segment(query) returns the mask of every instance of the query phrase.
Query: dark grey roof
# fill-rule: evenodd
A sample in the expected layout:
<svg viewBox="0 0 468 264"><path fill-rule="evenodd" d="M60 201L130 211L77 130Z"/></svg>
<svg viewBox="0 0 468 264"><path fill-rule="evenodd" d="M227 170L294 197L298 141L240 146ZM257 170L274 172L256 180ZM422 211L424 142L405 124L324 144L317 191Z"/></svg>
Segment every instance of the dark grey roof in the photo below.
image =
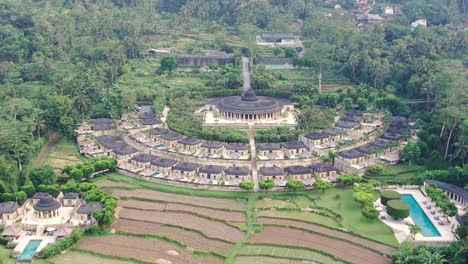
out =
<svg viewBox="0 0 468 264"><path fill-rule="evenodd" d="M318 140L328 138L328 135L324 133L320 132L310 132L312 133L308 133L304 135L304 137L312 140Z"/></svg>
<svg viewBox="0 0 468 264"><path fill-rule="evenodd" d="M218 174L222 173L225 169L226 168L222 166L210 165L204 165L206 166L202 166L199 170L199 173L214 174Z"/></svg>
<svg viewBox="0 0 468 264"><path fill-rule="evenodd" d="M250 171L248 167L245 167L234 166L230 167L225 170L225 174L227 175L242 176L248 176Z"/></svg>
<svg viewBox="0 0 468 264"><path fill-rule="evenodd" d="M358 125L358 123L350 121L338 121L335 125L336 127L343 128L352 128Z"/></svg>
<svg viewBox="0 0 468 264"><path fill-rule="evenodd" d="M283 168L275 166L271 167L264 167L260 168L260 171L261 175L266 176L281 176L285 175L285 172Z"/></svg>
<svg viewBox="0 0 468 264"><path fill-rule="evenodd" d="M97 131L111 130L114 129L114 125L112 119L106 118L98 118L92 120L92 130Z"/></svg>
<svg viewBox="0 0 468 264"><path fill-rule="evenodd" d="M90 202L80 206L77 210L77 213L80 214L84 214L89 215L98 210L102 209L103 207L103 205L101 203L97 202Z"/></svg>
<svg viewBox="0 0 468 264"><path fill-rule="evenodd" d="M158 157L154 155L150 154L139 154L133 157L132 156L132 160L143 163L148 163L152 161L157 159Z"/></svg>
<svg viewBox="0 0 468 264"><path fill-rule="evenodd" d="M174 170L185 171L194 171L198 169L199 168L199 164L187 162L180 162L182 163L178 163L174 168Z"/></svg>
<svg viewBox="0 0 468 264"><path fill-rule="evenodd" d="M342 129L335 127L331 127L333 128L327 128L323 130L322 129L322 133L330 136L333 136L347 134L345 133L347 132Z"/></svg>
<svg viewBox="0 0 468 264"><path fill-rule="evenodd" d="M272 97L257 96L253 90L249 90L244 92L243 96L233 96L222 98L218 103L218 108L222 111L230 113L243 114L260 114L275 113L280 112L283 106L283 102Z"/></svg>
<svg viewBox="0 0 468 264"><path fill-rule="evenodd" d="M37 203L33 206L34 210L39 211L49 211L57 209L61 207L61 204L51 196L45 196L40 198L38 203Z"/></svg>
<svg viewBox="0 0 468 264"><path fill-rule="evenodd" d="M294 34L276 33L263 33L262 35L261 33L261 38L265 41L271 42L275 42L279 41L283 39L292 40L297 38L299 36L292 35Z"/></svg>
<svg viewBox="0 0 468 264"><path fill-rule="evenodd" d="M65 193L63 197L63 199L76 199L80 196L79 195L78 193L71 192L67 192L69 193Z"/></svg>
<svg viewBox="0 0 468 264"><path fill-rule="evenodd" d="M137 152L138 152L138 150L128 145L125 145L120 148L114 149L113 148L113 152L117 155L121 155L120 156L124 155L128 155L133 154Z"/></svg>
<svg viewBox="0 0 468 264"><path fill-rule="evenodd" d="M19 207L17 203L12 201L10 201L6 202L0 203L0 214L10 214L15 212Z"/></svg>
<svg viewBox="0 0 468 264"><path fill-rule="evenodd" d="M281 148L280 144L276 143L260 143L257 148L258 150L263 151L280 150Z"/></svg>
<svg viewBox="0 0 468 264"><path fill-rule="evenodd" d="M391 122L395 122L406 123L408 122L407 118L400 116L392 116L391 118Z"/></svg>
<svg viewBox="0 0 468 264"><path fill-rule="evenodd" d="M455 194L461 197L467 201L468 201L468 190L465 189L456 185L455 185L448 183L435 180L428 179L424 181L427 184L432 184L441 189Z"/></svg>
<svg viewBox="0 0 468 264"><path fill-rule="evenodd" d="M337 154L342 157L348 159L352 159L362 157L366 156L365 155L364 153L360 152L355 149L349 149L351 150L347 150L339 152Z"/></svg>
<svg viewBox="0 0 468 264"><path fill-rule="evenodd" d="M176 163L177 165L177 161L170 159L162 158L161 158L151 161L151 165L158 167L166 168L174 166Z"/></svg>
<svg viewBox="0 0 468 264"><path fill-rule="evenodd" d="M296 142L287 142L282 144L284 148L289 149L296 149L307 148L305 144L304 143L299 141L294 141Z"/></svg>
<svg viewBox="0 0 468 264"><path fill-rule="evenodd" d="M288 173L289 174L294 175L309 174L311 173L311 169L308 167L303 166L299 165L295 166L291 166L286 169Z"/></svg>
<svg viewBox="0 0 468 264"><path fill-rule="evenodd" d="M183 136L181 134L174 132L169 132L167 133L162 135L161 138L165 139L166 140L173 141L181 139Z"/></svg>
<svg viewBox="0 0 468 264"><path fill-rule="evenodd" d="M385 149L390 147L390 146L393 142L383 139L379 138L375 140L375 141L371 143L373 146L381 148L381 149Z"/></svg>
<svg viewBox="0 0 468 264"><path fill-rule="evenodd" d="M204 148L209 148L216 149L220 148L224 146L224 143L223 142L215 141L204 141L206 142L202 143L201 147Z"/></svg>
<svg viewBox="0 0 468 264"><path fill-rule="evenodd" d="M336 168L326 163L320 163L310 166L310 167L313 171L318 172L323 172L336 171Z"/></svg>
<svg viewBox="0 0 468 264"><path fill-rule="evenodd" d="M246 150L248 149L248 145L244 143L240 143L237 142L233 143L229 143L226 145L226 149L229 150Z"/></svg>
<svg viewBox="0 0 468 264"><path fill-rule="evenodd" d="M51 195L46 192L36 192L32 197L32 199L40 199L44 197L52 197Z"/></svg>
<svg viewBox="0 0 468 264"><path fill-rule="evenodd" d="M381 148L376 146L371 143L355 148L358 151L367 154L371 154L379 152L383 149Z"/></svg>
<svg viewBox="0 0 468 264"><path fill-rule="evenodd" d="M197 138L189 137L188 137L178 140L178 143L184 145L195 145L200 144L202 140L201 140Z"/></svg>
<svg viewBox="0 0 468 264"><path fill-rule="evenodd" d="M392 126L388 128L386 132L393 133L403 134L404 133L408 130L407 129L406 127Z"/></svg>
<svg viewBox="0 0 468 264"><path fill-rule="evenodd" d="M349 111L345 114L348 116L355 116L362 117L364 113L363 111L354 109Z"/></svg>
<svg viewBox="0 0 468 264"><path fill-rule="evenodd" d="M157 127L159 128L155 128L151 130L150 129L150 133L153 135L163 135L169 133L169 130L165 128L161 128Z"/></svg>
<svg viewBox="0 0 468 264"><path fill-rule="evenodd" d="M356 116L347 116L347 115L342 117L341 116L340 121L355 122L356 122L356 123L361 121L362 117Z"/></svg>
<svg viewBox="0 0 468 264"><path fill-rule="evenodd" d="M399 133L387 132L388 133L384 133L381 137L383 139L395 141L401 139L402 137L403 136Z"/></svg>
<svg viewBox="0 0 468 264"><path fill-rule="evenodd" d="M140 110L139 113L139 118L142 119L148 119L155 118L155 116L153 112L153 107L150 105L143 105Z"/></svg>
<svg viewBox="0 0 468 264"><path fill-rule="evenodd" d="M103 135L96 138L99 143L107 149L115 149L123 147L125 144L122 137L118 136L107 135Z"/></svg>

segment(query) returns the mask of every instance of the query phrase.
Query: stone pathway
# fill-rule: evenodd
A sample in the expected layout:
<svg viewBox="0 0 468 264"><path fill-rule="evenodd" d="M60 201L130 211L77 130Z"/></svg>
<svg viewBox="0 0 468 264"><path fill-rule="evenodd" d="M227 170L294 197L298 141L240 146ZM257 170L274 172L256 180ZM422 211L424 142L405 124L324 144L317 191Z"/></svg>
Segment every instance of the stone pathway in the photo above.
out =
<svg viewBox="0 0 468 264"><path fill-rule="evenodd" d="M242 58L243 72L243 79L244 81L243 90L246 91L250 89L251 89L251 75L249 62L249 58L243 56Z"/></svg>
<svg viewBox="0 0 468 264"><path fill-rule="evenodd" d="M256 148L254 136L255 136L255 131L253 125L249 125L249 141L251 149L251 167L252 177L254 184L254 191L258 191L259 190L258 177L257 167Z"/></svg>

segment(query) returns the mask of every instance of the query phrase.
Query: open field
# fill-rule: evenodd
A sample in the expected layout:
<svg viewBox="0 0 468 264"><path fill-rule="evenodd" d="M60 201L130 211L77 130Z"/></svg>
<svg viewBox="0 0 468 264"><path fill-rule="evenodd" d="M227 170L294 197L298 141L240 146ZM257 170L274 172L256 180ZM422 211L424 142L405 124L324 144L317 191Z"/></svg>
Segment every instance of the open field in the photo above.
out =
<svg viewBox="0 0 468 264"><path fill-rule="evenodd" d="M79 155L79 151L77 146L71 139L61 138L59 142L53 148L45 160L44 165L48 165L52 167L56 173L60 175L62 170L64 166L69 165L74 165L83 161Z"/></svg>
<svg viewBox="0 0 468 264"><path fill-rule="evenodd" d="M371 250L343 241L332 239L322 235L284 227L278 227L266 226L261 233L255 234L249 242L258 243L275 244L316 249L338 257L346 261L365 264L366 263L373 264L386 263L390 263L391 260Z"/></svg>
<svg viewBox="0 0 468 264"><path fill-rule="evenodd" d="M341 228L340 224L334 219L330 217L314 213L297 210L260 210L255 212L255 217L270 217L284 219L290 219L302 221L307 222L316 223L334 228Z"/></svg>
<svg viewBox="0 0 468 264"><path fill-rule="evenodd" d="M211 264L224 263L220 258L212 257L196 257L185 250L165 241L152 239L147 239L129 236L113 235L114 236L90 237L82 239L77 246L78 248L112 256L130 258L142 261L154 263L156 261L167 260L173 263Z"/></svg>
<svg viewBox="0 0 468 264"><path fill-rule="evenodd" d="M37 261L34 263L51 263L55 264L72 263L76 263L97 264L130 264L135 262L121 260L110 258L101 257L97 255L94 255L83 252L73 251L73 250L66 253L47 260L41 261Z"/></svg>
<svg viewBox="0 0 468 264"><path fill-rule="evenodd" d="M313 262L309 261L305 262L300 260L294 260L283 258L274 257L256 256L238 256L234 262L236 264L313 264L318 262Z"/></svg>

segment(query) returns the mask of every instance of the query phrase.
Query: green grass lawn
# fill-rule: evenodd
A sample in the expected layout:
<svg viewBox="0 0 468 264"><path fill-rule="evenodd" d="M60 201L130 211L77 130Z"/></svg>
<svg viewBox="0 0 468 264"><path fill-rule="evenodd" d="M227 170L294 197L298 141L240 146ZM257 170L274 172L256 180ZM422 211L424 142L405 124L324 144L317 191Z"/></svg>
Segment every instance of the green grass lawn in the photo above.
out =
<svg viewBox="0 0 468 264"><path fill-rule="evenodd" d="M272 199L268 197L263 198L259 197L261 198L255 201L255 208L297 208L296 204L295 204L289 200L282 200Z"/></svg>
<svg viewBox="0 0 468 264"><path fill-rule="evenodd" d="M383 174L377 176L367 175L363 178L370 179L376 179L386 184L411 184L414 179L419 175L427 169L423 166L414 165L410 166L406 164L399 164L397 165L389 166L384 168Z"/></svg>
<svg viewBox="0 0 468 264"><path fill-rule="evenodd" d="M97 254L91 254L83 252L73 251L75 250L70 250L63 254L59 255L55 257L45 260L38 260L34 263L41 264L46 264L51 263L55 264L70 263L76 263L97 264L123 264L138 263L136 262L119 260L110 256L108 257L104 257Z"/></svg>
<svg viewBox="0 0 468 264"><path fill-rule="evenodd" d="M74 141L66 138L62 138L59 142L53 149L47 157L44 163L52 167L56 173L60 175L62 170L64 166L76 164L82 162L82 157L80 156L78 147Z"/></svg>
<svg viewBox="0 0 468 264"><path fill-rule="evenodd" d="M15 259L11 258L12 249L8 249L2 246L0 246L0 263L3 264L16 264Z"/></svg>

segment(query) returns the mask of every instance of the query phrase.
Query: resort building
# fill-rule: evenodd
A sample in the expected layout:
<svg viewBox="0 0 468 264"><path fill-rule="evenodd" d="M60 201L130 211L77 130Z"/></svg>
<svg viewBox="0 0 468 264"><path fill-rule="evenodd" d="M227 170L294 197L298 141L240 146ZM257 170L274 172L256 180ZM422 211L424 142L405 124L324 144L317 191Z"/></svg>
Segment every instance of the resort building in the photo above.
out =
<svg viewBox="0 0 468 264"><path fill-rule="evenodd" d="M118 160L118 161L125 160L132 158L134 154L135 154L139 151L138 150L126 144L121 147L116 149L113 149L111 153L111 157L112 157Z"/></svg>
<svg viewBox="0 0 468 264"><path fill-rule="evenodd" d="M365 161L366 154L365 154L354 149L350 149L352 150L348 150L342 151L337 153L336 161L340 162L341 161L349 165L357 165Z"/></svg>
<svg viewBox="0 0 468 264"><path fill-rule="evenodd" d="M226 149L226 153L229 158L237 159L241 157L245 157L248 156L248 144L242 143L228 143L225 148Z"/></svg>
<svg viewBox="0 0 468 264"><path fill-rule="evenodd" d="M281 180L281 181L285 180L286 173L285 172L283 168L275 166L271 166L273 167L264 167L260 168L260 174L263 180Z"/></svg>
<svg viewBox="0 0 468 264"><path fill-rule="evenodd" d="M184 137L180 134L175 132L169 132L160 136L161 142L163 144L168 148L175 148L177 145L177 141L183 138Z"/></svg>
<svg viewBox="0 0 468 264"><path fill-rule="evenodd" d="M115 149L123 147L125 144L122 137L118 136L104 135L96 138L96 139L100 146L97 148L101 149L101 146L105 155L110 156L111 156L111 151Z"/></svg>
<svg viewBox="0 0 468 264"><path fill-rule="evenodd" d="M198 172L200 178L208 180L221 180L223 176L223 173L226 168L222 166L210 165L205 165L200 168Z"/></svg>
<svg viewBox="0 0 468 264"><path fill-rule="evenodd" d="M60 213L61 203L54 199L52 196L48 195L49 196L45 196L41 197L37 203L33 205L34 211L34 216L38 218L43 219L52 218L60 216Z"/></svg>
<svg viewBox="0 0 468 264"><path fill-rule="evenodd" d="M304 143L299 141L294 141L296 142L287 142L282 144L282 147L284 154L290 157L299 156L301 156L306 153L307 147Z"/></svg>
<svg viewBox="0 0 468 264"><path fill-rule="evenodd" d="M199 165L195 163L185 162L181 162L174 166L173 171L175 176L178 177L186 177L188 178L196 175L199 167Z"/></svg>
<svg viewBox="0 0 468 264"><path fill-rule="evenodd" d="M177 148L182 151L189 153L194 153L198 151L200 146L202 142L200 139L191 137L188 137L178 140L177 144Z"/></svg>
<svg viewBox="0 0 468 264"><path fill-rule="evenodd" d="M77 193L71 192L67 192L69 193L65 193L62 199L62 206L67 207L76 207L79 203L79 194Z"/></svg>
<svg viewBox="0 0 468 264"><path fill-rule="evenodd" d="M79 222L82 223L93 222L94 220L92 217L92 215L95 211L103 209L103 205L101 203L97 202L90 202L88 203L83 204L77 209L76 214Z"/></svg>
<svg viewBox="0 0 468 264"><path fill-rule="evenodd" d="M223 154L225 144L223 142L215 141L206 141L202 143L200 147L202 153L207 156L211 156L215 155L218 156Z"/></svg>
<svg viewBox="0 0 468 264"><path fill-rule="evenodd" d="M277 143L259 143L257 147L259 157L260 156L266 157L270 159L274 159L283 157L283 152L281 148L281 145Z"/></svg>
<svg viewBox="0 0 468 264"><path fill-rule="evenodd" d="M155 171L160 173L161 175L166 176L170 175L174 166L177 164L177 161L170 159L163 158L159 158L150 162L151 166L151 169Z"/></svg>
<svg viewBox="0 0 468 264"><path fill-rule="evenodd" d="M235 64L235 55L220 51L209 51L202 55L180 55L176 57L176 63L179 65L186 65L191 66L206 67L210 65L218 65Z"/></svg>
<svg viewBox="0 0 468 264"><path fill-rule="evenodd" d="M257 45L261 46L276 47L302 47L302 44L300 40L300 37L295 35L289 34L266 33L265 33L258 36L256 36L256 41Z"/></svg>
<svg viewBox="0 0 468 264"><path fill-rule="evenodd" d="M337 142L343 139L347 132L342 129L335 127L331 128L327 128L323 130L322 129L322 134L328 135L329 141L336 142Z"/></svg>
<svg viewBox="0 0 468 264"><path fill-rule="evenodd" d="M150 168L151 164L151 162L157 159L158 157L154 155L150 154L145 154L145 153L143 154L139 154L131 158L131 160L130 160L132 165L138 168Z"/></svg>
<svg viewBox="0 0 468 264"><path fill-rule="evenodd" d="M330 165L326 163L320 163L310 166L310 167L316 179L327 179L325 178L332 179L336 179L337 171L337 169L331 165Z"/></svg>
<svg viewBox="0 0 468 264"><path fill-rule="evenodd" d="M112 134L115 127L112 119L106 118L99 118L91 120L91 131L92 129L94 135L105 135Z"/></svg>
<svg viewBox="0 0 468 264"><path fill-rule="evenodd" d="M6 202L0 203L0 223L13 222L17 220L21 215L21 211L19 206L16 202L10 201Z"/></svg>
<svg viewBox="0 0 468 264"><path fill-rule="evenodd" d="M162 128L158 127L150 130L150 134L154 141L156 142L160 141L160 138L161 136L166 134L169 133L169 130L165 128Z"/></svg>
<svg viewBox="0 0 468 264"><path fill-rule="evenodd" d="M312 170L308 167L307 167L299 165L295 166L291 166L286 168L287 174L288 174L288 178L294 180L302 180L307 179L312 177Z"/></svg>
<svg viewBox="0 0 468 264"><path fill-rule="evenodd" d="M403 140L403 135L399 133L387 132L386 131L380 138L391 141L395 141L402 142Z"/></svg>
<svg viewBox="0 0 468 264"><path fill-rule="evenodd" d="M308 133L301 137L303 143L307 146L308 146L309 150L312 150L313 147L323 145L323 144L328 142L329 138L329 135L326 134L321 132L310 132L312 133Z"/></svg>
<svg viewBox="0 0 468 264"><path fill-rule="evenodd" d="M33 205L37 204L40 200L41 198L48 197L51 195L45 192L36 192L31 198L31 200Z"/></svg>
<svg viewBox="0 0 468 264"><path fill-rule="evenodd" d="M456 185L455 185L448 183L429 179L424 181L424 187L428 185L434 185L438 188L444 191L447 196L457 205L461 207L463 211L464 210L468 207L468 190L465 189Z"/></svg>
<svg viewBox="0 0 468 264"><path fill-rule="evenodd" d="M383 155L387 155L398 148L398 143L380 138L379 138L370 144L373 146L381 149L383 154Z"/></svg>
<svg viewBox="0 0 468 264"><path fill-rule="evenodd" d="M233 166L228 168L225 171L226 179L231 182L241 182L245 181L249 179L250 171L248 167Z"/></svg>
<svg viewBox="0 0 468 264"><path fill-rule="evenodd" d="M373 145L371 144L373 143L371 143L355 148L355 150L356 150L364 154L365 154L365 159L373 159L378 157L380 153L384 152L383 151L382 149Z"/></svg>
<svg viewBox="0 0 468 264"><path fill-rule="evenodd" d="M336 123L335 126L344 130L351 130L359 125L360 124L352 121L341 120Z"/></svg>
<svg viewBox="0 0 468 264"><path fill-rule="evenodd" d="M160 123L153 111L153 107L149 105L143 105L140 110L139 113L139 121L140 121L142 125L149 126L151 126Z"/></svg>

